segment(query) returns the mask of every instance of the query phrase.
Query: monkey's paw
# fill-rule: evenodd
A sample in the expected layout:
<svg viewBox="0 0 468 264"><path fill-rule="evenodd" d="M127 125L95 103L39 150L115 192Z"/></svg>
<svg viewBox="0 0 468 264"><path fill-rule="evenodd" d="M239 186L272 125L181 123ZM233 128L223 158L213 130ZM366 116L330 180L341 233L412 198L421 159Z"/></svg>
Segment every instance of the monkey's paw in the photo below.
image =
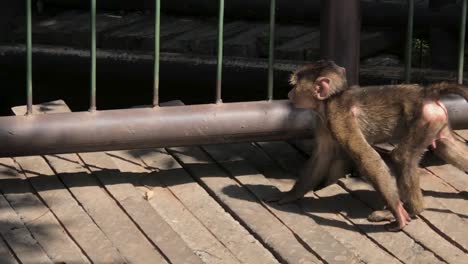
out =
<svg viewBox="0 0 468 264"><path fill-rule="evenodd" d="M287 191L289 192L283 192L277 193L271 196L264 199L265 202L276 202L281 205L281 204L285 204L293 202L297 200L302 197L298 197L296 193L292 191Z"/></svg>
<svg viewBox="0 0 468 264"><path fill-rule="evenodd" d="M368 216L368 220L372 222L392 221L396 219L395 218L391 212L390 210L377 210L373 212Z"/></svg>

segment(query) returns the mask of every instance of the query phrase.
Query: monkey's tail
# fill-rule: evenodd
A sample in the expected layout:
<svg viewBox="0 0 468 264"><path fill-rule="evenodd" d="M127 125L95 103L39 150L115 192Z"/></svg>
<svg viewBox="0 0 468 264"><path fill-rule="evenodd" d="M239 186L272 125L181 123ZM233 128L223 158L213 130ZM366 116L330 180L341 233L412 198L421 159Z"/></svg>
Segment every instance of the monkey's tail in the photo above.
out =
<svg viewBox="0 0 468 264"><path fill-rule="evenodd" d="M440 82L440 83L429 85L425 90L425 95L429 98L439 100L442 95L449 94L456 94L462 96L467 102L468 100L468 87L456 83L448 82Z"/></svg>

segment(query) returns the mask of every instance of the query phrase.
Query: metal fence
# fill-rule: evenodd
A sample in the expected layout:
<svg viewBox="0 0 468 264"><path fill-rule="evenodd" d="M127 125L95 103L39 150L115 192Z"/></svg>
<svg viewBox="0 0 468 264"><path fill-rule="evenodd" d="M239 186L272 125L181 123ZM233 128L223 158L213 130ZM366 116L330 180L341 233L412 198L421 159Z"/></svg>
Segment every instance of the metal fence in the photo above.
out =
<svg viewBox="0 0 468 264"><path fill-rule="evenodd" d="M412 49L413 26L414 12L414 0L408 0L408 11L407 30L405 48L405 82L409 83L411 79L411 71ZM463 80L464 58L465 41L466 23L467 0L462 0L461 18L460 22L459 37L459 42L458 65L458 83L462 84Z"/></svg>
<svg viewBox="0 0 468 264"><path fill-rule="evenodd" d="M160 24L161 0L155 0L154 65L154 70L153 99L152 103L154 107L159 106L159 80L160 58ZM96 6L96 0L91 0L91 30L91 47L90 51L91 63L90 90L90 103L89 110L94 112L97 108L96 103ZM31 0L27 0L26 10L27 36L27 113L31 115L33 100L32 73L32 24ZM268 78L267 95L267 100L273 100L274 94L274 78L275 20L276 0L270 0L270 16ZM215 103L222 103L222 76L223 54L224 3L224 0L219 0L219 11L218 34L216 92ZM414 0L408 0L408 15L406 39L405 52L405 68L404 79L407 83L411 81L411 70L412 48L414 10ZM464 55L466 23L467 0L462 1L460 28L459 36L458 75L458 84L463 82Z"/></svg>
<svg viewBox="0 0 468 264"><path fill-rule="evenodd" d="M154 77L153 90L153 98L152 103L155 108L159 105L159 83L160 61L160 24L161 4L161 0L155 0L155 11L154 64L153 79ZM90 52L91 62L90 91L90 102L89 111L94 111L97 109L96 102L96 16L96 0L91 0L91 13L90 17L91 25L91 45ZM27 28L27 114L31 114L33 110L32 108L33 102L32 75L32 24L31 0L27 0L27 6L26 18ZM217 57L216 97L215 98L215 103L222 103L222 75L223 53L223 40L224 18L224 0L219 0L218 44ZM275 14L276 4L276 0L270 0L270 16L269 51L268 76L268 85L267 100L273 100L274 60Z"/></svg>

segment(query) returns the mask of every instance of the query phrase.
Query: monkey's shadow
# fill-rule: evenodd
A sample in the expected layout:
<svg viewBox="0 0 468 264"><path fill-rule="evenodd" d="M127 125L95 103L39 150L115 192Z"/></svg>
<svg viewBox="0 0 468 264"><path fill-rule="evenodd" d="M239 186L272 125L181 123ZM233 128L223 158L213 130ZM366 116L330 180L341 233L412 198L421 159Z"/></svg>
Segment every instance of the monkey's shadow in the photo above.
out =
<svg viewBox="0 0 468 264"><path fill-rule="evenodd" d="M243 186L249 190L262 202L264 206L274 213L280 219L284 216L284 212L292 214L296 214L309 217L319 225L326 225L353 231L363 231L367 233L376 232L388 232L385 226L386 222L380 223L371 223L366 220L368 216L373 210L380 209L384 207L383 201L377 192L372 190L356 190L325 197L316 198L311 196L305 197L296 202L283 205L273 202L265 202L265 199L274 196L280 192L275 186L259 184L244 184ZM423 195L441 199L466 199L467 195L462 193L439 192L431 191L425 191ZM232 185L224 188L223 193L233 198L245 200L245 196L240 196L242 187L237 185ZM448 209L433 208L430 205L424 210L436 212L442 214L453 214L464 219L468 219L468 215L454 212ZM232 175L235 177L242 177L243 171L238 169L238 175ZM345 184L339 184L343 186L346 190ZM251 172L245 172L248 176ZM354 224L349 224L350 220Z"/></svg>
<svg viewBox="0 0 468 264"><path fill-rule="evenodd" d="M373 210L366 206L350 206L345 200L352 199L350 194L339 194L332 196L319 198L305 197L298 201L292 203L281 205L275 202L264 202L266 198L279 192L275 187L266 185L253 185L249 184L244 186L256 194L261 194L261 196L257 195L257 197L271 212L288 225L303 223L311 223L302 221L298 219L297 223L288 222L285 213L292 214L296 214L300 217L307 217L318 224L324 226L330 226L351 231L357 231L362 230L367 233L388 232L383 223L370 223L360 220L366 218ZM234 185L224 187L223 192L230 197L240 199L246 199L238 195L242 187ZM356 224L352 225L345 218L352 220ZM371 194L371 191L361 191ZM344 218L335 214L340 213ZM308 228L305 224L303 227Z"/></svg>

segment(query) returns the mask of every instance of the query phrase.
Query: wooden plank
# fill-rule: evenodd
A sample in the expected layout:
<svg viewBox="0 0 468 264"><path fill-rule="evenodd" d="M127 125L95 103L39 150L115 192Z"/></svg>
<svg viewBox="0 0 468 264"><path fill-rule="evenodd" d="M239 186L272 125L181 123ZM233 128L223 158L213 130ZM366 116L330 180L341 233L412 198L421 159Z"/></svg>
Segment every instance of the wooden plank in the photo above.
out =
<svg viewBox="0 0 468 264"><path fill-rule="evenodd" d="M125 260L111 242L92 219L78 203L41 156L34 156L32 157L18 157L16 160L23 170L34 188L38 194L60 221L64 227L86 254L92 262L99 263L124 263Z"/></svg>
<svg viewBox="0 0 468 264"><path fill-rule="evenodd" d="M162 169L162 173L158 172L151 172L135 181L142 185L138 189L148 199L150 204L181 237L194 252L201 258L204 263L240 263L232 254L213 234L198 218L193 215L190 211L160 180L161 177L165 177L166 171ZM122 151L108 153L111 155L121 171L137 173L145 172L149 171L146 165L142 163L141 156L147 153L145 149L144 154L140 151ZM186 173L182 169L167 170L168 177L182 173ZM161 152L163 159L168 156L166 152ZM167 166L171 166L172 161L168 160ZM189 185L192 183L188 181L183 183ZM158 152L157 149L152 151ZM151 198L149 194L153 194Z"/></svg>
<svg viewBox="0 0 468 264"><path fill-rule="evenodd" d="M250 24L250 29L244 32L241 32L235 35L230 38L226 38L224 42L224 52L226 56L249 57L258 57L258 49L257 36L264 34L268 31L268 26L264 24Z"/></svg>
<svg viewBox="0 0 468 264"><path fill-rule="evenodd" d="M10 250L5 242L2 237L0 232L0 263L10 264L14 264L19 263L12 252ZM5 200L4 199L3 195L0 199L1 199ZM1 207L3 212L3 206L0 206L0 209ZM1 205L1 201L0 203Z"/></svg>
<svg viewBox="0 0 468 264"><path fill-rule="evenodd" d="M271 157L269 156L258 147L258 145L247 143L242 143L238 144L230 144L227 146L231 152L246 160L250 164L258 171L264 175L271 179L280 180L285 183L292 187L295 181L296 177L292 174L280 169L272 163Z"/></svg>
<svg viewBox="0 0 468 264"><path fill-rule="evenodd" d="M62 155L45 156L46 159L72 193L105 234L110 239L120 252L129 262L138 263L145 263L150 259L164 263L164 259L138 229L135 225L117 204L101 186L99 182L80 162L79 157L75 154L64 154Z"/></svg>
<svg viewBox="0 0 468 264"><path fill-rule="evenodd" d="M198 217L206 219L206 215L205 212L207 207L210 203L214 211L223 211L217 202L213 201L213 199L205 198L203 201L199 199L195 199L189 194L198 194L197 197L207 197L206 193L199 185L194 182L193 178L188 175L181 167L175 159L164 150L160 151L166 155L160 156L158 160L153 157L150 164L147 158L143 158L151 167L160 169L161 168L166 168L182 170L183 173L177 175L182 175L185 181L190 182L189 187L189 191L183 188L178 190L177 189L173 190L173 193L178 193L178 198L187 202L185 203L191 206L199 212ZM265 251L252 247L252 245L247 248L241 243L237 242L240 245L230 249L237 255L240 260L244 260L246 258L257 259L258 257L267 259L259 260L261 262L265 261L269 262L268 259L273 258L270 254L265 253ZM212 229L226 245L231 245L234 234L221 231L217 227ZM257 240L253 240L248 236L244 235L245 229L240 227L239 225L235 225L236 228L230 227L229 229L238 234L245 237L241 240L254 241L258 242ZM184 105L182 101L177 100L168 102L162 104L162 106L167 106ZM166 186L169 185L173 189L178 186L171 180L176 177L164 177L170 180L169 182L165 182ZM227 222L231 222L231 217L228 217L229 220L221 219L217 220L226 224L222 226L226 227ZM257 257L248 257L252 254L257 255ZM145 157L149 154L147 152L141 157ZM206 223L212 222L207 219ZM261 252L253 252L250 250L259 251ZM273 262L278 262L275 258ZM184 195L188 192L189 196ZM227 217L227 213L223 215ZM211 216L214 213L210 213Z"/></svg>
<svg viewBox="0 0 468 264"><path fill-rule="evenodd" d="M201 23L198 27L192 30L186 32L173 38L161 43L161 50L164 50L166 52L189 52L190 48L191 40L196 38L200 34L207 34L207 32L216 32L216 26L209 24L205 23Z"/></svg>
<svg viewBox="0 0 468 264"><path fill-rule="evenodd" d="M356 263L360 261L353 252L351 252L325 230L318 225L313 219L303 213L299 206L295 204L291 204L280 206L274 203L264 203L264 205L299 237L317 254L327 263ZM271 182L253 168L244 160L237 157L233 156L227 151L225 146L216 145L214 146L206 146L202 148L207 152L236 179L244 186L245 186L261 200L275 194L275 190L271 187Z"/></svg>
<svg viewBox="0 0 468 264"><path fill-rule="evenodd" d="M104 33L102 37L102 46L108 48L114 49L147 50L154 50L154 19L143 15L141 15L140 21L133 23L129 23L122 27ZM188 31L193 30L199 26L201 21L188 18L178 18L163 16L161 17L160 34L160 40L164 42Z"/></svg>
<svg viewBox="0 0 468 264"><path fill-rule="evenodd" d="M232 253L241 263L277 263L277 261L270 252L263 247L253 236L224 210L202 187L198 185L190 175L178 164L176 160L163 149L138 151L132 155L128 152L112 153L122 161L118 162L120 169L123 164L123 160L129 160L141 166L134 167L132 170L140 170L144 167L154 168L159 172L147 176L141 179L141 184L148 187L165 186L190 212L194 216ZM141 165L141 160L136 159L134 156L143 159L145 165ZM131 164L127 162L126 166L128 170ZM153 195L159 197L158 192Z"/></svg>
<svg viewBox="0 0 468 264"><path fill-rule="evenodd" d="M434 165L426 166L426 169L440 178L457 190L461 192L464 192L467 197L468 195L468 174L449 164L445 164L441 165Z"/></svg>
<svg viewBox="0 0 468 264"><path fill-rule="evenodd" d="M455 189L433 174L426 170L422 169L420 170L421 180L421 187L423 190L425 196L432 196L446 208L450 210L445 213L453 213L459 216L462 220L468 221L468 200Z"/></svg>
<svg viewBox="0 0 468 264"><path fill-rule="evenodd" d="M333 201L327 201L323 199L318 199L311 191L306 197L300 201L300 205L304 209L304 213L313 218L317 223L337 240L339 241L366 263L397 263L399 261L383 250L370 239L360 232L360 230L349 221L329 208L328 203ZM294 182L287 182L270 177L269 172L279 172L284 171L272 160L273 156L267 157L266 153L254 145L250 144L232 144L226 147L234 152L240 152L246 155L241 157L254 161L263 161L264 164L259 166L268 168L268 170L264 175L268 177L271 183L276 187L282 191L288 191L292 186Z"/></svg>
<svg viewBox="0 0 468 264"><path fill-rule="evenodd" d="M183 239L205 263L240 263L232 253L199 221L163 184L152 181L145 187L141 187L145 192L152 191L158 199L150 199L150 203L165 219L171 226Z"/></svg>
<svg viewBox="0 0 468 264"><path fill-rule="evenodd" d="M293 233L265 208L260 204L256 198L234 180L228 177L224 171L215 164L198 148L171 148L167 151L175 157L182 166L194 177L209 189L210 193L226 208L229 208L236 217L249 229L258 236L265 245L282 261L293 263L317 263L321 262L317 257L307 250L296 238Z"/></svg>
<svg viewBox="0 0 468 264"><path fill-rule="evenodd" d="M69 191L55 174L44 159L38 155L31 157L20 157L16 158L17 163L21 166L32 185L42 199L58 218L76 242L93 262L100 263L110 262L115 263L124 263L125 259L120 254L117 249L81 206L78 203ZM58 113L60 108L65 107L65 102L61 100L55 101L32 106L34 114L41 114L45 112L52 113ZM11 108L16 115L21 115L25 114L26 108L23 106Z"/></svg>
<svg viewBox="0 0 468 264"><path fill-rule="evenodd" d="M425 219L431 223L431 225L436 227L437 231L432 230L420 219L413 220L403 231L415 239L414 240L423 245L440 257L450 263L465 263L468 259L468 255L464 253L467 249L461 250L453 245L453 241L462 245L466 239L466 226L460 225L460 219L456 220L456 215L443 213L445 211L438 201L429 197L424 197L428 208L420 215ZM340 181L344 186L351 191L363 201L374 209L382 208L383 204L377 193L373 189L370 185L356 178L350 178ZM442 233L450 237L452 241L448 241L443 237L438 234Z"/></svg>
<svg viewBox="0 0 468 264"><path fill-rule="evenodd" d="M190 51L197 54L204 54L215 55L217 52L217 44L218 34L217 30L207 31L197 35L193 39L189 40L190 42ZM227 39L233 36L235 36L242 32L246 31L252 27L252 25L243 21L232 21L234 22L225 23L224 27L223 38Z"/></svg>
<svg viewBox="0 0 468 264"><path fill-rule="evenodd" d="M277 51L278 57L284 59L309 60L316 60L320 55L320 34L319 29L310 27L308 34L304 34L297 37L286 42L282 45L278 45ZM378 32L362 32L361 40L361 57L366 57L374 54L395 44L391 41L400 38L400 32L391 32L380 31Z"/></svg>
<svg viewBox="0 0 468 264"><path fill-rule="evenodd" d="M275 44L277 48L289 41L293 39L301 37L301 36L306 35L318 29L304 26L294 26L277 24L275 30L276 30L275 35ZM269 49L269 32L265 32L257 37L258 56L261 57L267 58Z"/></svg>
<svg viewBox="0 0 468 264"><path fill-rule="evenodd" d="M279 59L300 60L314 60L318 58L320 51L320 32L315 28L310 28L310 33L300 36L287 42L282 45L279 45L276 49L276 54Z"/></svg>
<svg viewBox="0 0 468 264"><path fill-rule="evenodd" d="M465 130L456 130L455 133L465 140L467 143L468 141L468 129L463 129Z"/></svg>
<svg viewBox="0 0 468 264"><path fill-rule="evenodd" d="M270 252L253 236L228 213L199 185L193 179L177 162L173 157L162 149L158 157L151 155L145 155L141 158L149 166L169 173L164 177L159 178L183 204L222 242L241 263L251 262L258 263L276 263L278 262ZM170 163L166 162L170 159Z"/></svg>
<svg viewBox="0 0 468 264"><path fill-rule="evenodd" d="M65 108L69 110L64 101L62 100L57 100L53 101L47 102L41 104L33 105L33 114L56 113L60 113L62 108L67 107ZM21 116L26 114L26 107L24 106L16 106L11 108L13 113L18 116Z"/></svg>
<svg viewBox="0 0 468 264"><path fill-rule="evenodd" d="M112 242L126 260L135 263L146 263L148 259L152 259L164 263L164 259L146 239L128 217L100 186L99 182L83 167L77 155L73 154L67 154L63 155L49 155L45 157L74 196L101 229ZM64 106L63 101L51 105L49 111L54 112L59 111ZM13 110L20 114L22 106Z"/></svg>
<svg viewBox="0 0 468 264"><path fill-rule="evenodd" d="M363 31L361 35L360 45L361 49L360 53L361 58L368 57L376 54L386 49L388 49L395 45L395 43L401 43L402 37L403 35L398 31Z"/></svg>
<svg viewBox="0 0 468 264"><path fill-rule="evenodd" d="M127 182L129 176L120 174L111 159L104 153L95 152L97 153L86 153L80 154L82 159L90 169L105 184L105 187L124 209L143 230L147 232L147 236L156 244L168 251L165 254L176 262L183 260L191 263L197 263L200 261L184 244L177 235L143 199L131 184ZM148 242L124 214L121 217L121 224L125 225L130 233L126 234L126 238L130 239L128 243L132 243L131 238L135 241L141 240L143 245L148 248L138 248L141 252L142 256L137 255L139 252L127 252L129 256L139 261L143 261L143 257L151 257L162 262L164 261L163 257L157 251L153 250L151 245ZM69 112L70 110L65 103L62 101L53 105L49 110L55 112ZM80 171L87 171L84 168L79 166L80 162L76 155L64 155L65 159L73 160L79 165L74 167ZM172 243L175 243L179 245L176 248ZM58 164L64 165L58 160ZM117 208L115 212L121 212Z"/></svg>
<svg viewBox="0 0 468 264"><path fill-rule="evenodd" d="M89 48L89 33L90 25L89 12L77 11L68 11L53 17L48 17L38 16L33 23L33 37L36 43L54 45L61 45L85 48ZM135 13L123 16L114 15L98 12L96 20L96 30L98 38L97 44L100 48L102 43L100 40L103 35L107 30L134 22L137 20L141 19L142 15ZM15 31L16 39L22 39L26 36L24 26Z"/></svg>
<svg viewBox="0 0 468 264"><path fill-rule="evenodd" d="M217 240L213 233L204 226L205 224L200 222L199 219L189 212L185 206L159 179L151 176L151 180L146 182L144 188L151 188L145 192L146 197L149 191L158 194L158 203L154 200L150 199L151 205L166 218L166 220L184 239L197 254L202 258L205 263L218 263L221 261L224 263L237 263L239 262L225 246ZM168 155L165 150L149 150L147 151L138 151L120 152L120 154L127 153L126 160L141 166L142 161L141 157L148 155L155 156L150 153L155 151L159 154L158 158L152 157L159 161L167 161L162 168L167 168L172 169L167 172L171 175L167 178L172 179L171 174L179 175L178 171L182 171L184 176L186 173L177 163L172 156ZM182 101L177 100L163 103L160 106L184 105ZM192 178L188 176L187 183L194 188L199 188ZM135 156L140 160L135 163ZM197 200L192 195L191 200ZM177 166L174 173L173 166ZM141 170L134 166L133 169ZM191 189L188 194L193 193ZM233 244L228 242L226 245Z"/></svg>
<svg viewBox="0 0 468 264"><path fill-rule="evenodd" d="M23 263L53 263L38 243L32 236L21 220L19 215L11 208L8 202L3 195L0 195L0 207L1 211L0 216L0 233L18 258ZM4 258L2 253L0 259ZM6 259L9 256L5 255Z"/></svg>
<svg viewBox="0 0 468 264"><path fill-rule="evenodd" d="M312 193L309 193L299 202L306 214L311 216L314 220L331 234L351 251L356 253L365 263L400 263L400 261L384 249L365 234L361 233L360 229L342 215L336 213L329 208L329 203L338 202L333 199L320 199Z"/></svg>
<svg viewBox="0 0 468 264"><path fill-rule="evenodd" d="M256 142L256 144L260 146L265 152L268 155L283 168L290 172L296 172L303 167L307 159L304 155L300 153L290 145L282 141L276 142Z"/></svg>
<svg viewBox="0 0 468 264"><path fill-rule="evenodd" d="M401 261L405 263L442 263L433 253L425 249L416 241L403 232L388 232L382 223L373 223L368 221L367 216L373 211L353 197L336 183L316 192L320 199L326 200L330 209L338 212L344 216L377 243L384 248Z"/></svg>
<svg viewBox="0 0 468 264"><path fill-rule="evenodd" d="M196 256L179 236L153 208L144 199L131 183L131 179L129 173L121 173L116 165L111 158L104 153L99 152L93 153L81 153L79 154L85 164L104 185L105 189L112 195L146 235L163 253L171 262L178 263L202 263L201 259Z"/></svg>
<svg viewBox="0 0 468 264"><path fill-rule="evenodd" d="M82 253L80 249L68 235L52 213L33 192L25 176L17 168L12 159L4 158L0 160L0 180L2 180L0 187L1 191L11 206L17 213L40 245L44 250L52 261L57 262L77 262L88 263L87 259Z"/></svg>

